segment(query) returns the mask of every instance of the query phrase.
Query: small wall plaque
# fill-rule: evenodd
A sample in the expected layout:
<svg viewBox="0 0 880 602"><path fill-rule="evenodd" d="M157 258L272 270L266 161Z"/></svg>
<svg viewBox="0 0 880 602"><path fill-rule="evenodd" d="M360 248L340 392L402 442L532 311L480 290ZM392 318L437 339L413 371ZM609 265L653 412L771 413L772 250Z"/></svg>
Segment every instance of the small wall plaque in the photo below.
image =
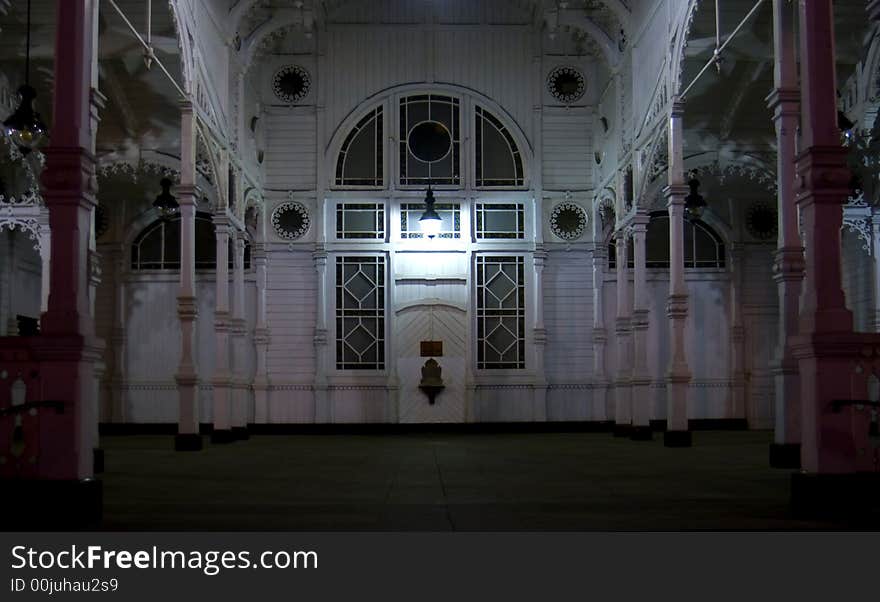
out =
<svg viewBox="0 0 880 602"><path fill-rule="evenodd" d="M420 345L421 351L421 357L443 357L443 341L421 341Z"/></svg>

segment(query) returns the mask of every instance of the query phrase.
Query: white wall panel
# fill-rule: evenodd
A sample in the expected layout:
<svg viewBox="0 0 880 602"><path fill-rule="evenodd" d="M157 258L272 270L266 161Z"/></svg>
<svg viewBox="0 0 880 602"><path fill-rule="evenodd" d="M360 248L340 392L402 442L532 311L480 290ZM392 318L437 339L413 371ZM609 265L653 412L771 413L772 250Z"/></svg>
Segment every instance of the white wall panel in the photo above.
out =
<svg viewBox="0 0 880 602"><path fill-rule="evenodd" d="M545 109L543 117L543 185L545 189L552 190L575 191L588 189L592 186L593 142L593 115L585 110L557 110Z"/></svg>

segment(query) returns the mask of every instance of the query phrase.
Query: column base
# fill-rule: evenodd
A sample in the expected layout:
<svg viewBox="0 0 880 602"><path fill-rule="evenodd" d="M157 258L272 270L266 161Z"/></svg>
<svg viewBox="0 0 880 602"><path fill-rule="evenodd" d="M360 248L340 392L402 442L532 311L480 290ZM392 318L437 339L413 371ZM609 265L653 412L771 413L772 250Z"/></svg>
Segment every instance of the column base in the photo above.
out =
<svg viewBox="0 0 880 602"><path fill-rule="evenodd" d="M613 427L613 436L616 438L626 438L630 437L633 431L633 426L630 424L620 424L616 423Z"/></svg>
<svg viewBox="0 0 880 602"><path fill-rule="evenodd" d="M211 432L210 440L212 444L227 444L235 442L237 440L233 433L233 429L226 429L218 430L216 429Z"/></svg>
<svg viewBox="0 0 880 602"><path fill-rule="evenodd" d="M98 447L93 449L93 470L94 474L100 474L104 472L105 468L105 454L102 448Z"/></svg>
<svg viewBox="0 0 880 602"><path fill-rule="evenodd" d="M13 479L0 481L0 489L13 495L0 495L0 531L55 531L85 529L94 529L99 527L102 519L103 485L102 481L96 479L74 480L48 480Z"/></svg>
<svg viewBox="0 0 880 602"><path fill-rule="evenodd" d="M801 446L797 443L792 443L782 444L772 443L769 447L769 462L771 467L783 469L799 469L801 466Z"/></svg>
<svg viewBox="0 0 880 602"><path fill-rule="evenodd" d="M793 514L800 519L842 519L858 521L869 519L873 523L880 521L880 473L820 474L798 472L791 475L791 505Z"/></svg>
<svg viewBox="0 0 880 602"><path fill-rule="evenodd" d="M672 448L684 448L692 446L692 435L691 431L672 431L668 430L664 432L664 446Z"/></svg>
<svg viewBox="0 0 880 602"><path fill-rule="evenodd" d="M630 439L634 441L653 441L653 432L650 426L634 426L630 435Z"/></svg>
<svg viewBox="0 0 880 602"><path fill-rule="evenodd" d="M196 433L190 434L179 434L175 435L174 446L175 451L201 451L203 448L202 436Z"/></svg>
<svg viewBox="0 0 880 602"><path fill-rule="evenodd" d="M249 440L250 437L248 428L245 426L240 427L232 427L231 430L232 436L237 440Z"/></svg>

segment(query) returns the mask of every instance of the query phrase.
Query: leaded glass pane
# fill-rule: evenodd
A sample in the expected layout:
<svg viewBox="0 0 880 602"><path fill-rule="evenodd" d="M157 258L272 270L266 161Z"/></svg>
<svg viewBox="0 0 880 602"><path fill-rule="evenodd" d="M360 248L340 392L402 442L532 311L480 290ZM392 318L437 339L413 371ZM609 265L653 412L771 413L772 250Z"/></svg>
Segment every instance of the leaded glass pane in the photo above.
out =
<svg viewBox="0 0 880 602"><path fill-rule="evenodd" d="M524 207L522 203L510 204L490 204L476 203L475 208L475 235L477 239L524 239L525 228L524 217Z"/></svg>
<svg viewBox="0 0 880 602"><path fill-rule="evenodd" d="M437 203L434 208L443 221L436 238L445 239L461 239L461 205L456 203ZM419 225L419 221L425 210L425 203L403 203L401 207L401 239L420 239L424 237Z"/></svg>
<svg viewBox="0 0 880 602"><path fill-rule="evenodd" d="M476 187L518 187L524 185L524 172L521 154L516 143L508 129L495 116L478 106L476 110L475 153Z"/></svg>
<svg viewBox="0 0 880 602"><path fill-rule="evenodd" d="M384 370L384 344L385 318L384 314L385 276L384 258L379 256L354 256L336 258L336 369L351 370Z"/></svg>
<svg viewBox="0 0 880 602"><path fill-rule="evenodd" d="M385 238L385 218L384 205L380 203L341 203L337 205L336 218L337 239L365 239L380 240Z"/></svg>
<svg viewBox="0 0 880 602"><path fill-rule="evenodd" d="M479 369L521 369L525 367L525 303L524 258L515 256L478 256L476 262L477 304L477 360Z"/></svg>
<svg viewBox="0 0 880 602"><path fill-rule="evenodd" d="M416 95L402 98L400 102L399 146L400 184L405 186L450 185L458 186L461 180L460 167L461 148L460 131L460 102L458 98L440 95ZM448 153L434 160L423 160L414 149L413 133L419 131L416 127L426 123L434 125L436 129L446 132L448 139Z"/></svg>
<svg viewBox="0 0 880 602"><path fill-rule="evenodd" d="M379 106L368 114L353 128L344 141L337 160L335 185L342 186L382 187L384 183L383 170L383 108Z"/></svg>

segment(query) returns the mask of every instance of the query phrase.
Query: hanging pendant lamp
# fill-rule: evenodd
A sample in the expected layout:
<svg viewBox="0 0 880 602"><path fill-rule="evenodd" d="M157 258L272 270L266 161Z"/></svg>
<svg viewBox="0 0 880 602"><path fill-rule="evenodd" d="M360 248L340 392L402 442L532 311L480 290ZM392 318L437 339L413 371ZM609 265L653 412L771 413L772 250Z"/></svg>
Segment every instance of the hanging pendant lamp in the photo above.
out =
<svg viewBox="0 0 880 602"><path fill-rule="evenodd" d="M34 110L33 103L37 96L36 90L29 83L30 64L31 12L31 0L27 2L27 35L26 50L25 83L18 89L19 105L11 115L3 122L4 130L23 155L27 155L39 145L48 133L48 129L42 120L40 114Z"/></svg>
<svg viewBox="0 0 880 602"><path fill-rule="evenodd" d="M429 185L426 195L425 201L425 210L419 220L420 229L430 240L439 234L442 224L442 219L434 208L435 202L433 191Z"/></svg>

